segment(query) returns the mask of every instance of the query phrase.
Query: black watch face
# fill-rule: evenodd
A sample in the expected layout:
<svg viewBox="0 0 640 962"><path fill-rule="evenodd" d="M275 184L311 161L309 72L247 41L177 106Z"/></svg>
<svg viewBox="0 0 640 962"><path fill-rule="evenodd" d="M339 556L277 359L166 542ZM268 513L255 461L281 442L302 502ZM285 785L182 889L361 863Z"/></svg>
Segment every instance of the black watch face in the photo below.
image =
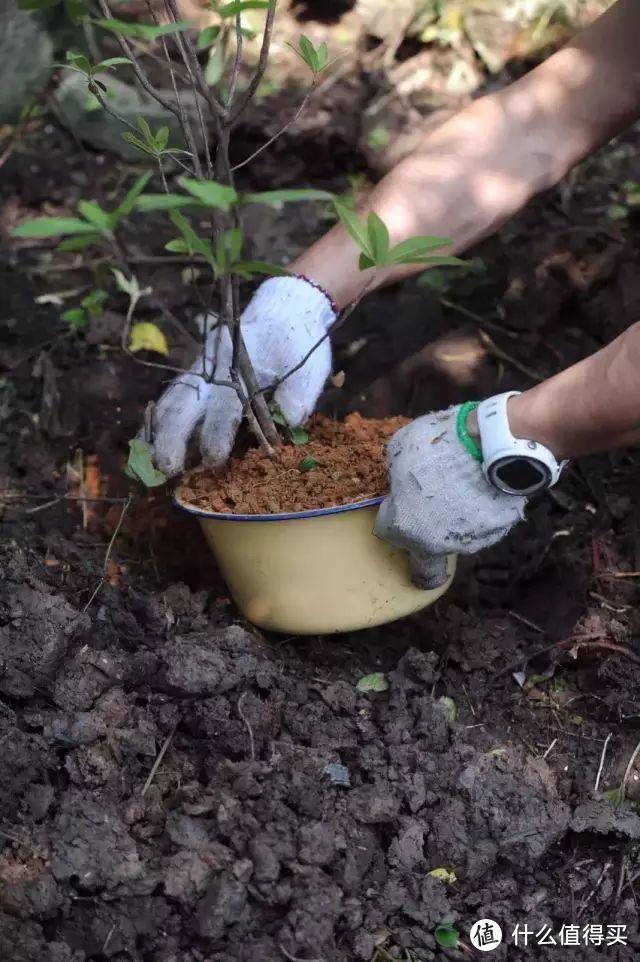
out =
<svg viewBox="0 0 640 962"><path fill-rule="evenodd" d="M550 486L551 480L551 474L547 466L542 462L524 457L512 457L502 459L491 465L490 474L493 483L501 490L507 493L529 495L537 491Z"/></svg>

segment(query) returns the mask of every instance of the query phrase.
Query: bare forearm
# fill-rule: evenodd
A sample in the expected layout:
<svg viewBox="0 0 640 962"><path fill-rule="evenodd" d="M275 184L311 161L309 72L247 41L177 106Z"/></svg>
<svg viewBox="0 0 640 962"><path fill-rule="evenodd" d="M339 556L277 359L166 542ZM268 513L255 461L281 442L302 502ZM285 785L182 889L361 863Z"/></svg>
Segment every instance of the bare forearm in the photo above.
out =
<svg viewBox="0 0 640 962"><path fill-rule="evenodd" d="M550 448L557 458L571 458L640 443L640 323L636 323L605 348L545 382L511 399L508 406L509 423L514 436L540 441Z"/></svg>
<svg viewBox="0 0 640 962"><path fill-rule="evenodd" d="M421 233L452 238L451 252L459 252L495 230L536 193L557 183L578 161L640 116L640 5L637 0L620 1L572 42L531 73L503 90L480 99L426 135L418 148L386 176L372 193L361 213L374 209L389 227L392 244ZM336 226L296 261L294 268L324 286L341 306L353 300L368 286L379 286L421 269L415 266L378 272L372 282L370 272L359 272L357 247L341 226Z"/></svg>

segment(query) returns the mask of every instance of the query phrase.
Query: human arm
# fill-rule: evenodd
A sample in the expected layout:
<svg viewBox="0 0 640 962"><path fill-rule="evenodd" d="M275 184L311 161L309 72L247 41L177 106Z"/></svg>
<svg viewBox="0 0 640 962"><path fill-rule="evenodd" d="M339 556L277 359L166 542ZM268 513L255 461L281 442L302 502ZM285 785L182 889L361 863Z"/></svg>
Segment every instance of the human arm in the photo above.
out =
<svg viewBox="0 0 640 962"><path fill-rule="evenodd" d="M535 439L548 447L559 460L620 448L640 443L640 323L636 323L606 347L548 380L509 400L508 407L509 423L514 436Z"/></svg>
<svg viewBox="0 0 640 962"><path fill-rule="evenodd" d="M476 101L424 136L417 148L377 185L360 212L376 211L388 227L393 245L414 235L444 236L453 240L449 253L458 253L493 232L537 193L558 183L574 165L640 116L640 4L635 0L621 0L544 63L509 86ZM322 285L341 308L369 289L392 282L421 269L419 265L377 271L373 280L370 271L359 272L357 247L345 229L339 224L293 262L293 269Z"/></svg>
<svg viewBox="0 0 640 962"><path fill-rule="evenodd" d="M446 579L444 560L448 553L474 553L499 541L524 515L526 498L497 490L485 477L480 460L475 460L461 434L458 406L419 418L395 434L387 450L391 492L381 507L376 525L376 534L411 553L414 576L423 585L432 588ZM611 450L640 442L640 324L635 324L605 348L546 381L507 401L507 416L512 436L545 445L558 460ZM472 411L467 422L468 431L479 440L476 415Z"/></svg>

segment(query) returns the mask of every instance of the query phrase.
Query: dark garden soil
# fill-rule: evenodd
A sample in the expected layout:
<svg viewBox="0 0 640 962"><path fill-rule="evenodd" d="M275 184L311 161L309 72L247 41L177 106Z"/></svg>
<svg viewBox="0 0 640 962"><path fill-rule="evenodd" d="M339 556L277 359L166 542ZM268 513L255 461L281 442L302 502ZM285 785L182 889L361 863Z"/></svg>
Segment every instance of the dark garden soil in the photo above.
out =
<svg viewBox="0 0 640 962"><path fill-rule="evenodd" d="M177 491L178 498L193 507L216 512L242 514L292 512L343 505L385 495L388 485L385 463L385 443L408 419L400 417L377 419L362 418L358 413L351 413L341 422L318 415L314 416L303 433L293 431L292 436L298 443L284 443L272 459L253 446L242 457L232 458L222 471L215 472L207 471L194 473Z"/></svg>
<svg viewBox="0 0 640 962"><path fill-rule="evenodd" d="M640 783L632 755L640 737L640 519L637 451L584 460L498 548L461 564L453 589L430 611L376 630L326 639L267 636L241 621L218 580L195 523L174 513L164 493L130 495L122 468L147 400L156 395L167 373L138 365L119 350L124 302L118 300L80 336L69 334L59 315L69 290L87 290L93 276L80 256L62 272L43 249L20 250L7 241L1 282L0 421L2 542L0 546L0 961L5 962L356 962L470 957L435 945L434 929L451 919L469 945L468 929L477 918L495 918L508 936L493 958L632 960L640 950L634 880L640 870ZM624 181L640 181L637 137L632 135L611 146L477 251L485 267L436 289L412 283L370 296L338 334L334 371L345 371L344 387L327 390L322 408L330 414L408 415L494 391L528 385L595 349L640 317L640 267L637 221L606 219ZM4 223L44 206L71 209L79 196L109 197L129 171L77 144L49 120L14 149L3 170ZM628 925L629 946L515 948L510 935L516 923L535 930L587 923ZM252 215L255 251L276 260L323 229L317 214L297 209ZM344 173L363 170L354 131L344 116L314 147L313 167L330 187L345 188ZM136 234L140 276L182 317L195 312L178 265L161 271L143 258L161 254L164 239ZM297 158L294 134L252 172L260 186L286 186L285 152ZM386 673L388 691L361 695L355 683L370 672ZM450 885L429 874L439 867L456 874ZM168 327L173 359L185 347ZM610 792L624 785L625 802L617 807ZM92 269L103 285L110 280L96 263Z"/></svg>

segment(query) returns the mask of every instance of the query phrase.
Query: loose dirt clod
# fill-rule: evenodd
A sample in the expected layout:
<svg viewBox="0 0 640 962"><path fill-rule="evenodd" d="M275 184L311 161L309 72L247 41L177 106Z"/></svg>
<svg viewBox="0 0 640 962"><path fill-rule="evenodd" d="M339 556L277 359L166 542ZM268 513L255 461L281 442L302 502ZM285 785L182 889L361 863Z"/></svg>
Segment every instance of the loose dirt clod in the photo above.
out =
<svg viewBox="0 0 640 962"><path fill-rule="evenodd" d="M398 429L409 421L405 418L367 419L354 412L341 423L319 415L311 421L309 442L303 445L284 444L273 458L268 458L259 449L251 449L243 457L232 459L220 473L206 472L194 474L177 492L180 499L190 505L215 512L249 514L291 512L336 506L384 495L387 489L387 479L384 459L384 445Z"/></svg>

